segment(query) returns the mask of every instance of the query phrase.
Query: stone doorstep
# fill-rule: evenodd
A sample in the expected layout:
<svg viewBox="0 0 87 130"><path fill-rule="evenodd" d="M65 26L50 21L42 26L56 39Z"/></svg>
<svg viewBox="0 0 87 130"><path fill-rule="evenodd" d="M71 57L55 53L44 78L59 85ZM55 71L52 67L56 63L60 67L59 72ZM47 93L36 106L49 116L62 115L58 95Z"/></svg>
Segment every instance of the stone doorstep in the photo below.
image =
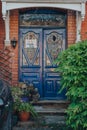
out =
<svg viewBox="0 0 87 130"><path fill-rule="evenodd" d="M55 104L53 103L62 104L66 104L70 102L67 100L40 100L34 103L35 104L48 104L50 103Z"/></svg>
<svg viewBox="0 0 87 130"><path fill-rule="evenodd" d="M65 125L65 117L59 117L61 118L57 117L53 118L55 117L51 118L47 118L46 121L47 124L54 124Z"/></svg>
<svg viewBox="0 0 87 130"><path fill-rule="evenodd" d="M50 130L52 129L45 126L54 124L56 125L57 124L61 125L65 125L65 117L63 116L42 116L37 119L39 120L33 121L21 122L19 121L17 125L17 126L14 127L13 130Z"/></svg>
<svg viewBox="0 0 87 130"><path fill-rule="evenodd" d="M35 106L43 106L42 107L47 109L50 108L48 109L52 108L61 109L62 108L66 109L68 107L69 103L69 101L57 100L59 101L55 100L41 100L43 101L39 101L32 104ZM38 107L38 108L39 108L40 107Z"/></svg>
<svg viewBox="0 0 87 130"><path fill-rule="evenodd" d="M32 120L30 120L25 122L19 121L17 125L17 127L29 127L33 126L34 127L38 125L42 126L40 125L44 124L48 125L46 124L65 124L65 116L53 115L42 115L40 116L35 120L30 121Z"/></svg>
<svg viewBox="0 0 87 130"><path fill-rule="evenodd" d="M44 124L43 123L47 125L50 124L48 125L53 124L65 124L65 116L53 115L45 115L41 117L40 118L38 123L40 124Z"/></svg>
<svg viewBox="0 0 87 130"><path fill-rule="evenodd" d="M60 108L62 109L53 108L49 107L51 108L47 107L39 106L34 106L34 108L36 111L36 112L40 114L40 113L43 114L66 114L65 110L67 109Z"/></svg>
<svg viewBox="0 0 87 130"><path fill-rule="evenodd" d="M36 102L33 102L34 105L60 105L58 106L62 105L66 105L67 106L70 102L66 100L40 100Z"/></svg>

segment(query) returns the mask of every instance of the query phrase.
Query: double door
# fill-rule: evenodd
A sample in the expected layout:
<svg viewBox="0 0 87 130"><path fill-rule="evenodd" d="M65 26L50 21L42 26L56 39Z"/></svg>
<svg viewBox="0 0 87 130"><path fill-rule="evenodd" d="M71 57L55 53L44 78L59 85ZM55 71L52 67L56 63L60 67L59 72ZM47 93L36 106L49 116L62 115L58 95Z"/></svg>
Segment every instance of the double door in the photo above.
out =
<svg viewBox="0 0 87 130"><path fill-rule="evenodd" d="M52 29L40 28L20 28L20 52L19 59L20 63L19 70L19 77L20 81L24 82L28 82L28 84L33 84L34 87L38 89L39 93L41 98L52 99L63 99L65 98L65 94L63 91L61 94L59 93L58 92L60 88L60 77L59 73L57 73L56 74L55 69L57 66L58 65L54 64L55 59L56 59L61 51L65 49L65 29L56 29L50 28Z"/></svg>

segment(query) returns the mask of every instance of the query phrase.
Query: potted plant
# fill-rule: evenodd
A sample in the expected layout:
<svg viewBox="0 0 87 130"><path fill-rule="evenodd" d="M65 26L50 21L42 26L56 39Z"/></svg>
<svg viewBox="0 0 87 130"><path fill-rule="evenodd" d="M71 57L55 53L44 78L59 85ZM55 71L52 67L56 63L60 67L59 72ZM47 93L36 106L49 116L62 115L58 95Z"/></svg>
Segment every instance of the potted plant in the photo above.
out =
<svg viewBox="0 0 87 130"><path fill-rule="evenodd" d="M18 110L17 110L20 103L22 92L20 88L18 87L20 86L12 86L11 89L13 100L13 125L16 125L18 121Z"/></svg>
<svg viewBox="0 0 87 130"><path fill-rule="evenodd" d="M21 99L22 101L26 102L30 101L29 100L28 94L29 96L28 92L29 93L27 88L27 84L22 82L23 83L19 83L19 86L22 92Z"/></svg>
<svg viewBox="0 0 87 130"><path fill-rule="evenodd" d="M13 100L14 101L13 106L13 110L16 111L19 105L21 98L21 96L23 93L19 86L12 86L11 89Z"/></svg>
<svg viewBox="0 0 87 130"><path fill-rule="evenodd" d="M40 95L37 88L34 87L33 84L27 84L27 92L26 93L28 97L30 102L37 102L39 100L40 96Z"/></svg>
<svg viewBox="0 0 87 130"><path fill-rule="evenodd" d="M37 114L34 108L31 103L25 102L21 101L23 102L20 102L18 109L19 115L19 119L22 121L27 121L30 117L31 114L34 118L37 117Z"/></svg>
<svg viewBox="0 0 87 130"><path fill-rule="evenodd" d="M23 93L22 93L21 97L22 101L27 102L37 102L39 100L40 96L37 88L34 87L33 84L24 83L20 83L19 85L21 90L22 90Z"/></svg>

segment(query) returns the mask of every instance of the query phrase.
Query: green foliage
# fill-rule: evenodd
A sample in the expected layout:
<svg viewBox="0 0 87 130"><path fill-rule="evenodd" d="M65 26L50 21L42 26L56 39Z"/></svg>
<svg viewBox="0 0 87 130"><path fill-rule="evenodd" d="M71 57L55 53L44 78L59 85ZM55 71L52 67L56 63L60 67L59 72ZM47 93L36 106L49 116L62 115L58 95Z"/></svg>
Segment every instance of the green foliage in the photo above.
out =
<svg viewBox="0 0 87 130"><path fill-rule="evenodd" d="M58 68L56 68L55 72L60 72L61 76L61 87L62 85L61 92L64 88L65 89L67 90L66 94L68 99L70 100L70 104L67 110L67 125L70 125L73 130L86 130L87 128L87 41L84 41L77 43L73 45L61 53L60 54L56 60L55 63L58 64Z"/></svg>
<svg viewBox="0 0 87 130"><path fill-rule="evenodd" d="M31 103L25 102L20 102L19 106L17 110L20 112L26 111L24 112L30 112L31 114L34 118L37 117L37 114L34 108Z"/></svg>
<svg viewBox="0 0 87 130"><path fill-rule="evenodd" d="M11 90L14 102L13 105L13 109L17 111L18 112L23 111L28 112L32 113L31 114L34 118L37 117L37 113L34 108L32 104L30 102L26 102L22 101L22 99L21 98L24 93L24 91L19 87L21 86L15 86L11 87Z"/></svg>
<svg viewBox="0 0 87 130"><path fill-rule="evenodd" d="M14 110L17 110L19 106L21 98L21 96L23 93L21 89L19 88L21 87L16 86L12 86L11 89L13 100L14 100L13 107Z"/></svg>

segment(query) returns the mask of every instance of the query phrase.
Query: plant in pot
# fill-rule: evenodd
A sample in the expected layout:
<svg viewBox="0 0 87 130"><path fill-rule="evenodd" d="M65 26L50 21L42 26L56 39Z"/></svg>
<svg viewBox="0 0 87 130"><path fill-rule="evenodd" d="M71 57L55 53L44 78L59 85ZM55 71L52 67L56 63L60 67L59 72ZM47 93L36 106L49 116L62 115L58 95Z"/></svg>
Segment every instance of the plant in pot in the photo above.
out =
<svg viewBox="0 0 87 130"><path fill-rule="evenodd" d="M28 102L29 100L29 96L28 98L29 93L27 88L27 84L25 83L20 83L19 85L22 92L23 92L21 96L21 100L24 102Z"/></svg>
<svg viewBox="0 0 87 130"><path fill-rule="evenodd" d="M40 96L37 88L36 88L32 85L34 84L22 83L21 82L20 87L23 93L21 96L22 101L27 102L37 102L39 100Z"/></svg>
<svg viewBox="0 0 87 130"><path fill-rule="evenodd" d="M30 102L37 102L39 100L40 96L40 95L37 88L35 88L33 84L27 84L27 94Z"/></svg>
<svg viewBox="0 0 87 130"><path fill-rule="evenodd" d="M18 109L19 114L19 118L21 121L25 121L29 120L31 114L34 118L37 117L37 114L33 106L31 106L33 105L27 102L20 102Z"/></svg>
<svg viewBox="0 0 87 130"><path fill-rule="evenodd" d="M17 111L19 104L20 104L21 96L23 93L19 86L12 86L11 89L13 100L14 101L13 106L13 110L16 111Z"/></svg>
<svg viewBox="0 0 87 130"><path fill-rule="evenodd" d="M11 89L13 100L14 101L13 104L13 125L16 125L18 121L18 106L19 108L21 98L22 92L19 86L12 86Z"/></svg>

